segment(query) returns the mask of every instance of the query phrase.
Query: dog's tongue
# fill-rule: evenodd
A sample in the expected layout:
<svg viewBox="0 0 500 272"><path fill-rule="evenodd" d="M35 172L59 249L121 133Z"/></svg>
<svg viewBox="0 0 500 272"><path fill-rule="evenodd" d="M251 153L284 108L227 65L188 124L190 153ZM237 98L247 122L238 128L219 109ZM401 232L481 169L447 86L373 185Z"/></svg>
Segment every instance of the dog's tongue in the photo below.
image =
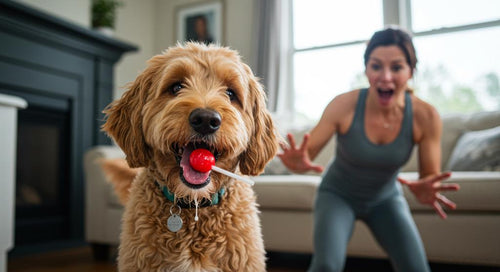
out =
<svg viewBox="0 0 500 272"><path fill-rule="evenodd" d="M204 172L200 172L193 169L190 163L190 157L193 150L191 147L186 146L182 155L182 157L180 165L182 167L185 180L189 183L195 185L203 184L207 179L210 173L210 171Z"/></svg>

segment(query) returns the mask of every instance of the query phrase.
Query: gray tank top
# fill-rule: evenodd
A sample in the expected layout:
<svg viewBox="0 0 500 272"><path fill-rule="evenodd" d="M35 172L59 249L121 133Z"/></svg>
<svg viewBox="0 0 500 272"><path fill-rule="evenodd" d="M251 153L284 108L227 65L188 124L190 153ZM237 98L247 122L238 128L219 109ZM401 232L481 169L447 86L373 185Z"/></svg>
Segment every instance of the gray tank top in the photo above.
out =
<svg viewBox="0 0 500 272"><path fill-rule="evenodd" d="M413 138L413 114L410 94L405 92L405 106L401 129L396 139L390 143L378 145L371 142L367 137L365 129L365 108L368 89L362 89L359 94L353 121L348 131L337 136L337 142L336 157L324 176L319 190L332 190L353 200L370 201L378 201L399 191L396 179L400 169L409 159L414 145Z"/></svg>

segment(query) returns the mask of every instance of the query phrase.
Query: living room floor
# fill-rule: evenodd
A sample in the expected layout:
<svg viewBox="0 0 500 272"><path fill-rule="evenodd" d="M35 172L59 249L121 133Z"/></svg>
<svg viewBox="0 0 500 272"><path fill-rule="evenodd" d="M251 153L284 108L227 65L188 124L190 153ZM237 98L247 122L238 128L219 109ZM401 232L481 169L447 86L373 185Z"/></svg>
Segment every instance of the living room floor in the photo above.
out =
<svg viewBox="0 0 500 272"><path fill-rule="evenodd" d="M81 247L77 248L60 251L19 257L9 258L7 271L12 272L65 272L69 271L74 272L116 272L116 266L114 261L94 261L90 247ZM306 271L310 260L310 255L300 254L287 254L271 252L268 256L268 272L301 272ZM378 271L392 271L390 265L387 260L382 260L355 258L347 258L345 272ZM500 272L500 267L488 267L457 265L431 263L431 269L435 272Z"/></svg>
<svg viewBox="0 0 500 272"><path fill-rule="evenodd" d="M104 261L95 261L92 254L90 247L81 247L67 250L17 257L9 258L8 263L8 272L88 272L116 272L116 265L114 260ZM268 266L268 272L299 272L307 270L307 264L300 262L304 262L305 258L302 260L295 258L293 261L283 265L275 262L270 263Z"/></svg>

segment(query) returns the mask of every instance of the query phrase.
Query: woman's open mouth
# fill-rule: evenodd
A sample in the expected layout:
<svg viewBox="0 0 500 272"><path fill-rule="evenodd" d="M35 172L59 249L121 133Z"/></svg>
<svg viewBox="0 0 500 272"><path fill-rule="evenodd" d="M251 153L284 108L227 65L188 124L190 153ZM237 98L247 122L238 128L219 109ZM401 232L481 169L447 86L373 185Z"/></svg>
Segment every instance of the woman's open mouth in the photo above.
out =
<svg viewBox="0 0 500 272"><path fill-rule="evenodd" d="M385 89L377 88L378 95L379 97L379 101L384 105L389 104L389 103L392 98L394 94L394 90L392 89Z"/></svg>

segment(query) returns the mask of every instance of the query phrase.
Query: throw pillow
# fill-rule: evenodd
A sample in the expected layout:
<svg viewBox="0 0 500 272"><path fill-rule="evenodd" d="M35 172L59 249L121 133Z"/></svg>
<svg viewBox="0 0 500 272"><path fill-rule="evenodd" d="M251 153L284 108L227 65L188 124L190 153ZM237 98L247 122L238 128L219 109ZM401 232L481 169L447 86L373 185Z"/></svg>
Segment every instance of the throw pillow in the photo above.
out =
<svg viewBox="0 0 500 272"><path fill-rule="evenodd" d="M460 137L450 157L447 169L454 171L500 171L500 126L494 128L483 130L466 132Z"/></svg>
<svg viewBox="0 0 500 272"><path fill-rule="evenodd" d="M279 157L275 156L266 166L263 174L266 175L288 175L292 174L284 165Z"/></svg>
<svg viewBox="0 0 500 272"><path fill-rule="evenodd" d="M442 154L442 158L441 162L444 167L446 161L447 163L452 155L453 149L456 145L459 138L465 132L474 129L466 129L464 122L466 118L464 114L450 114L442 117L442 132L443 130L441 141ZM414 152L415 160L417 170L418 172L418 152Z"/></svg>
<svg viewBox="0 0 500 272"><path fill-rule="evenodd" d="M279 157L275 156L266 166L263 174L266 175L289 175L294 174L284 165ZM293 134L296 142L299 146L302 141L304 134L308 132L311 129L308 127L305 127L301 128L294 128L289 130L289 133ZM288 141L286 138L286 133L281 136L282 137L284 141Z"/></svg>

